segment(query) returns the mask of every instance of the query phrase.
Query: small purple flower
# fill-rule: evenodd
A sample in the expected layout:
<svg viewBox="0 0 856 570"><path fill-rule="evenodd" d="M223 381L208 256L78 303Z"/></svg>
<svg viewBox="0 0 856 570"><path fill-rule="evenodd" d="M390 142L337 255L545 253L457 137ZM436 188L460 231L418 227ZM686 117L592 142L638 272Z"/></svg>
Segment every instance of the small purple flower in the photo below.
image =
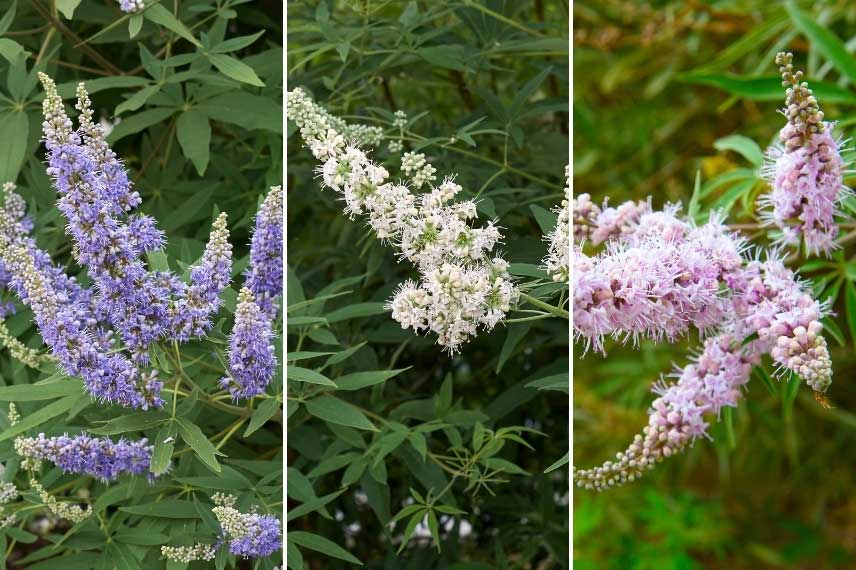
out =
<svg viewBox="0 0 856 570"><path fill-rule="evenodd" d="M283 283L282 263L283 259L283 194L281 186L274 186L270 191L261 206L256 217L252 238L250 255L251 261L247 271L245 284L252 292L257 303L270 318L274 318L277 310L276 301L282 293Z"/></svg>
<svg viewBox="0 0 856 570"><path fill-rule="evenodd" d="M126 13L136 13L144 9L145 5L145 0L118 0L118 3L121 10Z"/></svg>
<svg viewBox="0 0 856 570"><path fill-rule="evenodd" d="M149 445L146 439L135 441L121 440L115 443L108 438L94 438L85 434L73 436L66 435L47 438L43 433L34 438L18 437L14 443L17 454L23 457L50 461L66 473L83 474L92 476L106 482L115 480L124 473L135 475L148 474L153 446Z"/></svg>
<svg viewBox="0 0 856 570"><path fill-rule="evenodd" d="M131 240L136 249L142 252L154 251L164 247L164 235L162 231L157 228L155 220L149 216L143 215L136 215L131 217L128 224Z"/></svg>
<svg viewBox="0 0 856 570"><path fill-rule="evenodd" d="M229 375L222 378L219 385L224 389L228 389L235 399L245 399L263 394L273 376L276 366L273 346L271 340L273 335L270 320L255 302L251 291L244 286L239 294L235 317L235 323L230 337L229 354Z"/></svg>

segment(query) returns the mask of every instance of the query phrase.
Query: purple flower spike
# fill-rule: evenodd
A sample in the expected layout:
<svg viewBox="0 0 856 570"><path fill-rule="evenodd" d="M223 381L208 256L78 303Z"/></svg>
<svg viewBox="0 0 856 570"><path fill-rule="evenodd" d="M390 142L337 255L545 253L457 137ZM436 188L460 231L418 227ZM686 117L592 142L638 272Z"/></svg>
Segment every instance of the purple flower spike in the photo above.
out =
<svg viewBox="0 0 856 570"><path fill-rule="evenodd" d="M220 382L221 387L228 390L235 399L244 399L263 394L273 376L276 366L273 346L271 340L273 335L270 321L254 300L252 292L244 286L239 294L235 317L235 324L230 338L229 353L229 368L230 376L223 377Z"/></svg>
<svg viewBox="0 0 856 570"><path fill-rule="evenodd" d="M121 440L115 443L108 438L94 438L84 434L73 436L66 435L47 438L43 433L34 438L21 437L16 439L14 445L17 454L23 457L50 461L66 473L90 475L106 482L116 480L121 474L143 475L149 472L151 457L153 446L149 445L146 439L135 441Z"/></svg>
<svg viewBox="0 0 856 570"><path fill-rule="evenodd" d="M782 231L777 243L798 246L802 240L808 254L828 254L839 246L834 242L839 230L834 217L842 214L838 206L851 192L843 183L845 165L842 156L842 140L832 137L833 123L825 122L816 99L803 79L802 71L794 71L791 53L779 53L776 57L784 84L787 88L786 107L781 111L789 121L780 131L781 144L771 147L767 152L768 163L762 170L762 174L772 186L772 192L762 198L761 203L769 208L763 212L764 218Z"/></svg>
<svg viewBox="0 0 856 570"><path fill-rule="evenodd" d="M282 540L281 523L276 517L269 515L261 515L257 513L242 513L235 508L236 497L217 493L212 498L216 505L212 510L220 525L225 539L229 542L229 549L232 554L250 558L265 557L282 548Z"/></svg>
<svg viewBox="0 0 856 570"><path fill-rule="evenodd" d="M175 304L172 310L173 336L182 342L194 336L201 336L211 327L210 316L218 310L220 305L220 295L230 282L232 262L232 248L228 241L229 233L226 224L226 213L221 213L215 221L202 259L191 270L190 285L185 288L183 296Z"/></svg>
<svg viewBox="0 0 856 570"><path fill-rule="evenodd" d="M274 318L277 311L276 302L282 291L283 274L282 270L283 250L283 192L281 186L274 186L270 191L261 206L256 217L251 246L251 262L246 275L246 285L252 292L257 303L270 318Z"/></svg>
<svg viewBox="0 0 856 570"><path fill-rule="evenodd" d="M162 406L163 401L158 397L163 384L157 380L155 371L148 375L141 374L130 360L118 353L108 353L79 315L83 311L76 303L68 303L67 297L56 291L38 268L32 254L24 244L12 244L2 249L3 260L14 276L12 287L22 293L21 297L32 309L35 320L44 340L67 374L83 378L86 389L92 396L103 402L115 403L128 407L145 409Z"/></svg>
<svg viewBox="0 0 856 570"><path fill-rule="evenodd" d="M728 333L706 340L703 352L692 362L676 373L678 381L670 385L661 382L654 390L659 396L653 403L649 413L649 423L626 450L617 454L615 461L607 461L601 466L585 470L574 470L573 477L578 486L588 489L600 490L633 481L663 460L685 449L697 438L706 436L708 424L704 418L704 414L718 414L724 406L736 407L741 395L741 388L749 379L752 365L759 361L758 356L740 346L740 340Z"/></svg>

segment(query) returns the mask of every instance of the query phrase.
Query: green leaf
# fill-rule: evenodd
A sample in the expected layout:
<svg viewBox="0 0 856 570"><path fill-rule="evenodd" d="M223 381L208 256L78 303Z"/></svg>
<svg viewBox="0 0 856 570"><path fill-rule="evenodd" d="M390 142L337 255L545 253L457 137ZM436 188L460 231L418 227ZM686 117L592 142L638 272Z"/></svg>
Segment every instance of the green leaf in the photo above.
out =
<svg viewBox="0 0 856 570"><path fill-rule="evenodd" d="M348 490L344 488L324 496L312 499L293 509L287 513L287 523L306 514L317 511L321 509L330 502L346 491Z"/></svg>
<svg viewBox="0 0 856 570"><path fill-rule="evenodd" d="M29 121L26 113L22 111L10 111L0 114L0 138L3 142L0 146L0 183L15 182L24 160L27 149L29 137Z"/></svg>
<svg viewBox="0 0 856 570"><path fill-rule="evenodd" d="M346 561L355 564L362 565L361 561L336 544L327 539L317 535L302 531L289 531L287 534L287 539L297 545L319 552L328 556Z"/></svg>
<svg viewBox="0 0 856 570"><path fill-rule="evenodd" d="M416 513L420 511L424 511L425 507L419 504L412 504L407 506L406 506L393 517L390 521L390 523L395 523Z"/></svg>
<svg viewBox="0 0 856 570"><path fill-rule="evenodd" d="M355 390L382 383L406 370L406 369L366 371L348 374L337 378L336 383L339 390Z"/></svg>
<svg viewBox="0 0 856 570"><path fill-rule="evenodd" d="M416 54L430 64L435 67L450 69L461 71L468 71L469 69L464 61L464 54L462 46L454 45L446 45L444 46L435 46L420 48L416 50Z"/></svg>
<svg viewBox="0 0 856 570"><path fill-rule="evenodd" d="M567 372L548 376L530 382L525 385L528 387L540 390L549 390L560 391L568 393L569 389L569 378Z"/></svg>
<svg viewBox="0 0 856 570"><path fill-rule="evenodd" d="M0 54L11 64L16 64L25 54L25 49L16 41L6 38L0 38Z"/></svg>
<svg viewBox="0 0 856 570"><path fill-rule="evenodd" d="M114 116L117 116L126 111L135 111L144 105L149 99L160 91L161 85L157 84L147 86L133 94L133 95L117 106L114 112Z"/></svg>
<svg viewBox="0 0 856 570"><path fill-rule="evenodd" d="M697 221L699 211L699 207L701 184L701 171L697 170L696 172L693 191L688 205L687 214L691 221L692 220Z"/></svg>
<svg viewBox="0 0 856 570"><path fill-rule="evenodd" d="M501 44L491 47L491 52L496 53L538 52L545 51L553 51L562 54L567 54L570 50L570 41L566 38L554 37L552 38L546 38L504 41Z"/></svg>
<svg viewBox="0 0 856 570"><path fill-rule="evenodd" d="M210 506L204 505L200 502L194 493L193 499L193 503L197 513L205 525L212 533L218 534L222 531L220 525L213 513Z"/></svg>
<svg viewBox="0 0 856 570"><path fill-rule="evenodd" d="M253 414L249 424L243 436L247 437L256 431L266 423L269 419L273 417L280 408L280 402L275 398L267 398L260 404Z"/></svg>
<svg viewBox="0 0 856 570"><path fill-rule="evenodd" d="M194 165L199 176L203 176L209 163L211 130L207 115L194 108L179 115L176 125L176 134L183 153Z"/></svg>
<svg viewBox="0 0 856 570"><path fill-rule="evenodd" d="M226 93L208 99L199 104L196 108L205 113L213 120L237 125L250 130L265 130L279 134L283 133L283 107L274 99L237 90L233 90ZM289 296L288 306L294 303Z"/></svg>
<svg viewBox="0 0 856 570"><path fill-rule="evenodd" d="M175 437L177 434L177 429L174 422L170 422L162 427L158 433L155 440L150 465L150 472L156 475L163 473L169 466L175 443Z"/></svg>
<svg viewBox="0 0 856 570"><path fill-rule="evenodd" d="M556 226L558 217L556 213L550 211L540 206L532 204L530 208L543 234L549 234Z"/></svg>
<svg viewBox="0 0 856 570"><path fill-rule="evenodd" d="M552 71L552 66L547 66L541 71L523 85L516 93L508 111L510 116L516 118L520 113L527 101L549 75Z"/></svg>
<svg viewBox="0 0 856 570"><path fill-rule="evenodd" d="M746 193L751 191L757 182L755 179L748 179L740 182L734 185L729 189L712 204L712 209L717 210L722 210L726 213L730 211L736 201Z"/></svg>
<svg viewBox="0 0 856 570"><path fill-rule="evenodd" d="M412 447L418 452L424 463L427 457L427 443L425 438L423 434L415 431L409 434L409 440Z"/></svg>
<svg viewBox="0 0 856 570"><path fill-rule="evenodd" d="M567 453L560 459L549 466L544 472L547 473L554 471L560 467L569 463L569 452L565 452Z"/></svg>
<svg viewBox="0 0 856 570"><path fill-rule="evenodd" d="M83 382L76 378L72 378L59 374L54 377L48 378L49 382L40 382L33 385L17 385L0 387L0 401L9 402L15 402L38 401L52 399L64 396L77 395L81 394L83 390Z"/></svg>
<svg viewBox="0 0 856 570"><path fill-rule="evenodd" d="M306 476L313 479L340 469L362 457L362 453L354 452L350 452L332 456L319 462Z"/></svg>
<svg viewBox="0 0 856 570"><path fill-rule="evenodd" d="M331 423L372 431L379 431L366 417L358 408L346 402L330 396L320 396L307 401L305 403L307 410L310 414L323 420Z"/></svg>
<svg viewBox="0 0 856 570"><path fill-rule="evenodd" d="M97 428L92 428L88 430L90 433L98 435L114 435L124 433L131 431L140 431L152 428L168 420L169 416L164 412L155 412L147 411L127 414L119 416L110 420L105 424Z"/></svg>
<svg viewBox="0 0 856 570"><path fill-rule="evenodd" d="M438 416L444 415L450 408L453 402L453 388L454 382L452 374L447 374L442 383L439 391L435 397L435 411Z"/></svg>
<svg viewBox="0 0 856 570"><path fill-rule="evenodd" d="M315 384L337 388L338 385L322 374L314 370L296 366L287 366L287 378L291 380Z"/></svg>
<svg viewBox="0 0 856 570"><path fill-rule="evenodd" d="M305 351L286 352L286 356L285 360L288 362L293 362L315 358L335 354L334 352Z"/></svg>
<svg viewBox="0 0 856 570"><path fill-rule="evenodd" d="M848 78L851 83L856 83L856 58L849 54L845 46L828 28L817 23L807 14L798 8L794 2L788 1L786 5L786 9L796 27L809 39L812 45L821 54L843 75ZM815 87L812 82L809 87Z"/></svg>
<svg viewBox="0 0 856 570"><path fill-rule="evenodd" d="M28 430L38 426L58 417L73 408L83 396L87 398L89 395L73 394L56 401L25 416L19 422L0 433L0 442L5 441Z"/></svg>
<svg viewBox="0 0 856 570"><path fill-rule="evenodd" d="M143 23L145 17L141 14L134 14L130 16L128 24L129 35L129 39L136 37L141 30Z"/></svg>
<svg viewBox="0 0 856 570"><path fill-rule="evenodd" d="M157 272L169 272L170 268L167 256L163 249L157 249L159 250L147 251L146 254L147 261L150 269Z"/></svg>
<svg viewBox="0 0 856 570"><path fill-rule="evenodd" d="M289 317L285 320L287 321L287 326L299 326L324 325L328 324L326 319L321 317L305 316L298 316L296 317Z"/></svg>
<svg viewBox="0 0 856 570"><path fill-rule="evenodd" d="M345 361L362 348L368 341L365 341L333 354L325 363L325 366L329 366L340 363Z"/></svg>
<svg viewBox="0 0 856 570"><path fill-rule="evenodd" d="M137 76L113 76L87 80L85 84L87 92L91 95L104 90L122 88L142 87L151 83L146 78ZM74 81L57 85L57 91L62 99L75 98L78 82Z"/></svg>
<svg viewBox="0 0 856 570"><path fill-rule="evenodd" d="M246 83L258 87L264 87L265 85L250 66L233 57L227 55L213 53L208 55L209 61L220 71L225 75L240 82Z"/></svg>
<svg viewBox="0 0 856 570"><path fill-rule="evenodd" d="M843 332L835 321L828 317L826 317L821 320L825 332L829 334L840 346L847 346Z"/></svg>
<svg viewBox="0 0 856 570"><path fill-rule="evenodd" d="M176 33L178 35L198 47L203 47L201 43L195 38L190 30L171 12L162 4L153 4L148 6L143 14L145 18Z"/></svg>
<svg viewBox="0 0 856 570"><path fill-rule="evenodd" d="M757 143L753 140L745 136L737 134L733 134L728 136L721 138L714 142L714 148L721 151L730 150L737 152L755 166L760 166L763 162L763 152Z"/></svg>
<svg viewBox="0 0 856 570"><path fill-rule="evenodd" d="M364 456L359 458L347 467L342 477L341 486L347 487L358 481L368 466L368 458Z"/></svg>
<svg viewBox="0 0 856 570"><path fill-rule="evenodd" d="M213 47L208 51L211 53L226 53L239 50L252 44L265 33L265 30L261 30L255 34L232 38L221 43Z"/></svg>
<svg viewBox="0 0 856 570"><path fill-rule="evenodd" d="M120 507L120 511L135 515L151 517L175 519L194 519L198 518L198 513L193 502L185 500L169 499L164 499L155 502L139 505Z"/></svg>
<svg viewBox="0 0 856 570"><path fill-rule="evenodd" d="M404 550L416 528L424 517L424 513L426 509L423 508L411 517L405 530L403 535L401 544L397 552L399 554Z"/></svg>
<svg viewBox="0 0 856 570"><path fill-rule="evenodd" d="M702 75L685 74L677 76L679 80L689 83L708 85L719 88L735 95L755 100L768 101L784 101L785 93L781 83L781 78L777 76L765 76L747 77L728 74L706 74ZM832 103L856 103L856 94L831 82L813 81L810 86L815 96L821 101L826 101Z"/></svg>
<svg viewBox="0 0 856 570"><path fill-rule="evenodd" d="M8 30L13 22L16 14L17 0L13 0L9 8L0 21L0 35L5 34Z"/></svg>
<svg viewBox="0 0 856 570"><path fill-rule="evenodd" d="M208 466L218 473L221 472L221 468L216 458L218 454L222 455L208 439L199 427L184 418L178 418L178 430L182 438L194 451L201 460Z"/></svg>
<svg viewBox="0 0 856 570"><path fill-rule="evenodd" d="M774 395L778 393L777 387L763 366L757 366L752 368L752 375L757 378L763 383L770 393Z"/></svg>
<svg viewBox="0 0 856 570"><path fill-rule="evenodd" d="M148 546L159 546L167 543L169 536L159 533L153 532L149 529L141 529L125 528L120 530L112 537L115 541L133 545Z"/></svg>
<svg viewBox="0 0 856 570"><path fill-rule="evenodd" d="M434 512L429 510L427 518L428 520L428 527L433 540L439 552L441 549L438 520Z"/></svg>
<svg viewBox="0 0 856 570"><path fill-rule="evenodd" d="M398 21L406 27L410 27L419 21L419 11L418 4L415 0L411 0L399 17Z"/></svg>
<svg viewBox="0 0 856 570"><path fill-rule="evenodd" d="M382 314L387 312L385 303L375 302L368 302L364 303L359 303L347 306L333 311L325 316L328 323L334 323L352 319Z"/></svg>
<svg viewBox="0 0 856 570"><path fill-rule="evenodd" d="M375 455L373 464L376 465L385 459L385 457L391 453L396 449L407 439L408 431L395 431L386 433L377 440L372 446L372 450Z"/></svg>
<svg viewBox="0 0 856 570"><path fill-rule="evenodd" d="M69 20L72 20L75 9L78 7L82 0L55 0L55 5L57 10L62 13L65 18Z"/></svg>
<svg viewBox="0 0 856 570"><path fill-rule="evenodd" d="M542 279L549 279L549 277L545 271L537 265L524 263L513 263L509 265L509 273L513 275L531 277Z"/></svg>
<svg viewBox="0 0 856 570"><path fill-rule="evenodd" d="M169 108L160 107L143 111L125 118L118 124L113 129L107 137L107 141L112 144L125 137L137 133L162 121L171 116L175 113L175 109Z"/></svg>
<svg viewBox="0 0 856 570"><path fill-rule="evenodd" d="M304 570L303 558L298 548L286 537L287 541L286 548L286 557L287 567L292 570Z"/></svg>
<svg viewBox="0 0 856 570"><path fill-rule="evenodd" d="M516 323L509 326L507 333L499 354L495 371L499 375L504 365L511 356L515 348L528 333L531 328L531 323Z"/></svg>

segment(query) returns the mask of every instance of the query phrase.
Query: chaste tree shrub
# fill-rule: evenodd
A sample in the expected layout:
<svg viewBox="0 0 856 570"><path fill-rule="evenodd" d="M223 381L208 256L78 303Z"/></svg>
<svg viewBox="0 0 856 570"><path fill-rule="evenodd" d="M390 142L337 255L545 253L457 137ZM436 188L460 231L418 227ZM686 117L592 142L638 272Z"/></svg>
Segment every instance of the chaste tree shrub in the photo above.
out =
<svg viewBox="0 0 856 570"><path fill-rule="evenodd" d="M341 2L295 3L289 6L287 286L288 556L293 568L345 568L360 564L389 568L563 567L568 565L568 277L569 247L567 5L562 2L443 2Z"/></svg>
<svg viewBox="0 0 856 570"><path fill-rule="evenodd" d="M171 568L273 568L282 565L282 304L283 288L282 95L282 31L274 3L248 4L242 0L171 2L38 1L5 3L0 21L0 108L2 198L0 202L0 279L2 302L0 370L0 461L3 568Z"/></svg>

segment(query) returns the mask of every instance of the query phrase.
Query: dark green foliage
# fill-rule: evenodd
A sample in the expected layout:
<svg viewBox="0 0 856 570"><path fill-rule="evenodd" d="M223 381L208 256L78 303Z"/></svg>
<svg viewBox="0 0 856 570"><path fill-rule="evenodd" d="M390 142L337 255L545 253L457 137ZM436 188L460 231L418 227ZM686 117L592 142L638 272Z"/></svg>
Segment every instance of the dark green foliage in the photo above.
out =
<svg viewBox="0 0 856 570"><path fill-rule="evenodd" d="M314 159L288 124L288 298L289 432L288 508L291 530L303 532L289 542L290 568L352 568L341 547L368 567L454 569L568 567L567 465L544 472L568 451L567 365L568 323L559 317L501 325L465 345L461 353L451 358L429 338L402 329L382 307L397 285L416 272L397 258L394 248L377 241L360 220L350 221L342 212L342 201L313 178ZM568 147L567 5L563 2L443 1L435 2L293 2L289 4L289 88L302 87L331 112L350 121L381 126L390 141L398 138L392 114L399 109L408 113L404 150L421 150L438 169L438 179L456 173L463 200L478 195L481 219L498 218L505 238L502 248L523 282L546 277L537 267L546 252L541 224L556 219L541 216L561 201ZM397 159L384 142L371 155L397 173ZM567 302L567 293L553 286L538 295L556 306ZM544 390L526 384L552 375L561 375ZM330 539L335 547L308 536Z"/></svg>
<svg viewBox="0 0 856 570"><path fill-rule="evenodd" d="M143 199L141 211L155 217L168 238L166 252L149 256L150 267L173 269L179 275L201 255L215 215L226 210L235 258L232 286L224 294L225 304L208 339L176 346L162 342L153 351L153 361L165 383L163 411L136 412L97 404L84 395L79 380L63 377L50 366L35 372L9 357L5 349L0 356L0 401L0 461L6 468L2 480L15 482L23 492L16 525L0 533L0 568L67 569L177 569L186 566L162 560L160 546L214 542L220 530L211 512L211 495L219 491L238 495L240 508L279 515L282 505L281 374L268 389L268 397L235 404L216 384L224 373L226 337L232 326L235 301L248 261L250 231L257 206L269 186L282 183L282 33L278 3L213 0L149 3L143 15L125 16L111 0L4 2L0 6L0 181L16 181L34 219L37 244L86 284L85 272L72 261L63 218L55 207L56 195L45 172L44 148L40 145L42 93L34 76L38 70L56 79L72 117L76 83L85 80L97 115L116 125L107 139L125 163ZM96 514L78 526L45 518L48 512L30 486L12 447L5 402L17 401L26 435L76 433L87 430L117 439L148 437L155 446L153 471L171 468L152 485L143 478L124 478L108 486L87 477L66 476L45 463L40 482L60 500L90 503ZM34 347L42 346L27 310L20 310L6 322L13 335ZM281 562L280 552L263 561L241 561L220 551L216 568L271 568ZM48 376L58 381L58 391L31 385ZM197 561L190 568L214 567Z"/></svg>

